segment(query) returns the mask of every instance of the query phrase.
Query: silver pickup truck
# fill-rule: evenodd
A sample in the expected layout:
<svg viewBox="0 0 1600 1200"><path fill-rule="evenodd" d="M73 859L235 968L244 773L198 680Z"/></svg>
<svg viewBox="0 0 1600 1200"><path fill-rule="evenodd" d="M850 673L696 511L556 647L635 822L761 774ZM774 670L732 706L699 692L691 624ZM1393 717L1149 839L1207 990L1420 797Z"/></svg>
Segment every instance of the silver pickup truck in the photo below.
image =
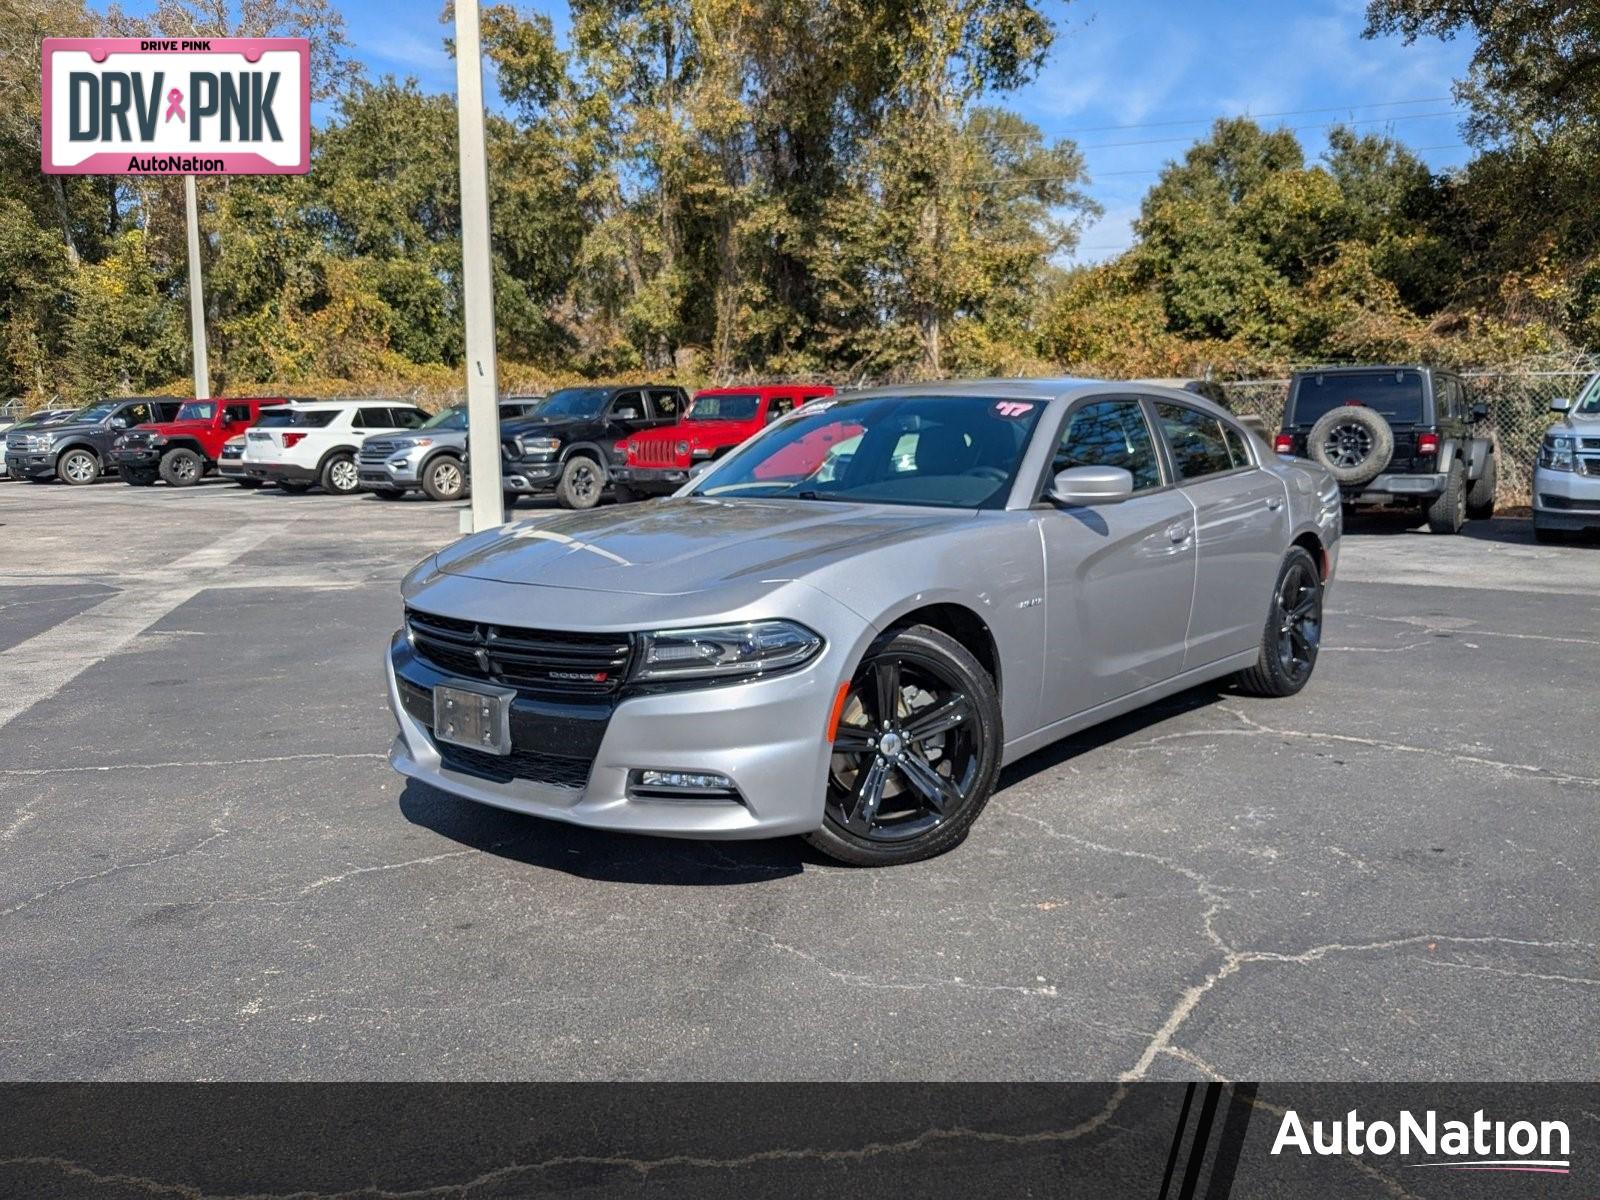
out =
<svg viewBox="0 0 1600 1200"><path fill-rule="evenodd" d="M420 428L405 433L376 435L363 441L358 457L359 488L393 500L412 490L421 490L433 501L454 501L467 495L468 479L464 463L467 446L467 408L463 403L442 411ZM499 418L503 422L532 414L545 398L541 396L507 396L499 402Z"/></svg>
<svg viewBox="0 0 1600 1200"><path fill-rule="evenodd" d="M1546 432L1535 467L1533 489L1533 526L1537 540L1548 543L1563 540L1566 534L1600 530L1600 372L1586 380L1576 399L1560 398L1551 403L1552 411L1562 414L1562 418Z"/></svg>

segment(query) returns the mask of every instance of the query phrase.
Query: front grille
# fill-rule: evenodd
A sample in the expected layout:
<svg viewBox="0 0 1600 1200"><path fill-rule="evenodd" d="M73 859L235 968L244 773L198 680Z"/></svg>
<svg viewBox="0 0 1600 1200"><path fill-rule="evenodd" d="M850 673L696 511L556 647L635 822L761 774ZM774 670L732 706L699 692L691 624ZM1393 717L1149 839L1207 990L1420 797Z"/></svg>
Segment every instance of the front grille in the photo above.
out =
<svg viewBox="0 0 1600 1200"><path fill-rule="evenodd" d="M674 450L673 443L659 439L647 439L634 444L634 461L639 465L649 467L669 467L679 465Z"/></svg>
<svg viewBox="0 0 1600 1200"><path fill-rule="evenodd" d="M358 456L359 461L363 463L381 463L393 452L395 445L394 441L385 440L381 441L368 441L363 443Z"/></svg>
<svg viewBox="0 0 1600 1200"><path fill-rule="evenodd" d="M1579 444L1580 448L1590 450L1600 450L1600 437L1584 437L1579 439Z"/></svg>
<svg viewBox="0 0 1600 1200"><path fill-rule="evenodd" d="M592 760L521 751L502 756L436 742L444 769L501 784L522 780L579 791L587 785Z"/></svg>
<svg viewBox="0 0 1600 1200"><path fill-rule="evenodd" d="M1540 494L1540 506L1551 510L1566 511L1600 512L1600 500L1587 500L1549 494Z"/></svg>
<svg viewBox="0 0 1600 1200"><path fill-rule="evenodd" d="M458 620L407 609L407 628L417 654L447 673L491 682L535 694L562 696L597 696L615 693L626 678L632 655L632 640L628 635L549 631Z"/></svg>

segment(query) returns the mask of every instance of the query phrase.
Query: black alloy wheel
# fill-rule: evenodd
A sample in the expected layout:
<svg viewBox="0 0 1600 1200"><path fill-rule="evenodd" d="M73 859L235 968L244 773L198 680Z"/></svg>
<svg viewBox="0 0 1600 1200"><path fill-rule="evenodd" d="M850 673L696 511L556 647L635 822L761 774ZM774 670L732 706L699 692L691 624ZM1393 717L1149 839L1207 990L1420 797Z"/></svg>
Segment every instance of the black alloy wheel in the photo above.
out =
<svg viewBox="0 0 1600 1200"><path fill-rule="evenodd" d="M590 509L599 504L606 482L604 471L595 460L576 454L565 463L557 489L557 499L564 507L581 510Z"/></svg>
<svg viewBox="0 0 1600 1200"><path fill-rule="evenodd" d="M1339 467L1354 468L1365 462L1372 454L1374 442L1371 430L1366 426L1355 421L1334 426L1324 441L1324 451L1330 462Z"/></svg>
<svg viewBox="0 0 1600 1200"><path fill-rule="evenodd" d="M192 486L199 483L205 472L205 460L191 450L180 447L169 451L161 458L159 469L160 475L170 486L177 487Z"/></svg>
<svg viewBox="0 0 1600 1200"><path fill-rule="evenodd" d="M958 844L990 796L998 772L1000 724L998 698L988 674L965 648L938 630L917 625L880 640L866 655L847 693L833 745L822 830L810 836L812 843L833 857L860 865L889 865L930 857Z"/></svg>
<svg viewBox="0 0 1600 1200"><path fill-rule="evenodd" d="M1266 697L1286 697L1296 694L1307 684L1314 670L1322 636L1323 583L1317 563L1306 549L1295 545L1286 556L1277 579L1257 664L1239 674L1239 683L1246 692Z"/></svg>

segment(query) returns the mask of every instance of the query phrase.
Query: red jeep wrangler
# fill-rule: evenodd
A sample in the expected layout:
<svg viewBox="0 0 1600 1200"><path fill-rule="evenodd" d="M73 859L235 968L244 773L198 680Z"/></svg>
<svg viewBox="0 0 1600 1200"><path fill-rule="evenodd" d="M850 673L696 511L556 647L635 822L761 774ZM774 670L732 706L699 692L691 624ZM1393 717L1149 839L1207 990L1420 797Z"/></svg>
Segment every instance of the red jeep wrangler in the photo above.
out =
<svg viewBox="0 0 1600 1200"><path fill-rule="evenodd" d="M615 498L621 503L647 495L666 495L685 483L692 469L700 463L719 458L773 421L812 399L834 394L834 388L823 385L778 385L743 388L704 389L695 394L685 416L672 426L644 430L621 442L623 462L611 469Z"/></svg>
<svg viewBox="0 0 1600 1200"><path fill-rule="evenodd" d="M114 441L110 457L125 482L143 487L153 484L158 477L177 488L198 483L208 471L215 469L223 445L259 420L262 410L287 403L284 397L237 397L185 401L172 421L139 425Z"/></svg>

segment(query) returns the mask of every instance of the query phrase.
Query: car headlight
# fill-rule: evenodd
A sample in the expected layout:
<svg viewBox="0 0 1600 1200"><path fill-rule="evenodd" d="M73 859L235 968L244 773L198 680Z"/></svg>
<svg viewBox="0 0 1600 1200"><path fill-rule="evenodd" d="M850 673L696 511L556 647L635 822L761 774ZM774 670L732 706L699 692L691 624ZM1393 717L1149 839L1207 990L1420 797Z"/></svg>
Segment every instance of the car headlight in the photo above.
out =
<svg viewBox="0 0 1600 1200"><path fill-rule="evenodd" d="M642 635L642 651L633 678L637 681L754 677L797 667L813 658L825 644L819 634L797 623L783 619L700 628L651 632Z"/></svg>
<svg viewBox="0 0 1600 1200"><path fill-rule="evenodd" d="M691 446L689 442L685 440L679 440L674 447L676 456L680 458L688 456L691 451Z"/></svg>
<svg viewBox="0 0 1600 1200"><path fill-rule="evenodd" d="M516 441L522 456L547 456L556 453L560 447L560 439L553 437L546 436L542 437L519 437Z"/></svg>
<svg viewBox="0 0 1600 1200"><path fill-rule="evenodd" d="M1538 460L1538 466L1555 471L1573 471L1575 466L1574 457L1576 439L1572 437L1551 435L1546 437L1542 445Z"/></svg>

